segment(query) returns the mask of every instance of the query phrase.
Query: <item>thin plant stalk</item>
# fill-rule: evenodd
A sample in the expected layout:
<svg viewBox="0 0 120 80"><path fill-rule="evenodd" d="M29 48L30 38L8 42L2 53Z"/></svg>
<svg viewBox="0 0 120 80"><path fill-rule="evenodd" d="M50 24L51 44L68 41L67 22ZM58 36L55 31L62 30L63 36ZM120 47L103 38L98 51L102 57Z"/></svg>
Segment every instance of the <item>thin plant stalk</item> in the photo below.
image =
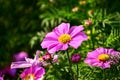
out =
<svg viewBox="0 0 120 80"><path fill-rule="evenodd" d="M69 72L72 78L72 65L70 59L69 53L67 49L67 56L69 63Z"/></svg>
<svg viewBox="0 0 120 80"><path fill-rule="evenodd" d="M52 59L50 59L50 62L53 68L56 69L57 69L52 62ZM56 72L55 76L56 75L60 80L61 78L58 74L58 72ZM58 71L60 70L56 70Z"/></svg>
<svg viewBox="0 0 120 80"><path fill-rule="evenodd" d="M94 49L95 42L94 44L95 40L94 42L94 37L93 33L94 27L91 27L91 31L90 29L91 33L91 35L90 33L92 44L91 42L92 46L93 51Z"/></svg>
<svg viewBox="0 0 120 80"><path fill-rule="evenodd" d="M79 72L78 64L76 64L76 71L77 69L76 73L77 71L76 80L78 80Z"/></svg>

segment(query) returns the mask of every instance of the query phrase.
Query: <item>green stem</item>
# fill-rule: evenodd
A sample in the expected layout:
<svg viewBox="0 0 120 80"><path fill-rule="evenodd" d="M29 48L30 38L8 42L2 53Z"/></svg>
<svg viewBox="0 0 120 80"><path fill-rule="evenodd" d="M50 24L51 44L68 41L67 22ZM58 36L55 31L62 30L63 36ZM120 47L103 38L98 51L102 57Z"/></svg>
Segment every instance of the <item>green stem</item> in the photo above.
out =
<svg viewBox="0 0 120 80"><path fill-rule="evenodd" d="M54 64L52 63L52 59L50 59L50 63L52 66L53 69L57 70L55 71L55 76L58 78L61 79L61 77L59 76L59 72L58 71L59 71L58 68L56 68L56 66L54 66ZM56 71L57 71L57 72Z"/></svg>
<svg viewBox="0 0 120 80"><path fill-rule="evenodd" d="M78 80L79 72L78 64L76 64L76 69L77 67L76 71L77 69L77 74L76 78L78 79L75 80Z"/></svg>
<svg viewBox="0 0 120 80"><path fill-rule="evenodd" d="M55 67L53 63L52 64L52 59L50 59L50 64L51 64L54 69Z"/></svg>
<svg viewBox="0 0 120 80"><path fill-rule="evenodd" d="M69 63L69 72L71 76L73 76L72 73L72 65L70 59L70 57L67 49L67 56Z"/></svg>
<svg viewBox="0 0 120 80"><path fill-rule="evenodd" d="M105 76L105 69L103 69L102 72L102 77L104 80Z"/></svg>
<svg viewBox="0 0 120 80"><path fill-rule="evenodd" d="M94 38L93 31L93 27L91 27L91 35L90 33L92 44L92 48L94 51L94 41L95 43Z"/></svg>

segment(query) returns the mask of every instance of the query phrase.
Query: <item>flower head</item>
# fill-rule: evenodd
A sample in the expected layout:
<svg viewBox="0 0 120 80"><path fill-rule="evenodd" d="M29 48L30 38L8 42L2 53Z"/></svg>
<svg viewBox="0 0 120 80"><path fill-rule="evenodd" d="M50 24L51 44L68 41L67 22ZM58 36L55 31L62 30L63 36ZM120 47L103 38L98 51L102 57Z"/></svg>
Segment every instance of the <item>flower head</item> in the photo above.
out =
<svg viewBox="0 0 120 80"><path fill-rule="evenodd" d="M45 69L43 67L35 66L31 66L31 67L24 70L20 76L21 79L22 77L22 80L42 80L40 79L44 76L45 72Z"/></svg>
<svg viewBox="0 0 120 80"><path fill-rule="evenodd" d="M42 67L43 66L47 66L51 64L51 63L55 63L58 62L58 55L51 54L47 52L47 53L43 55L39 58L41 62ZM41 60L41 58L42 58L42 59Z"/></svg>
<svg viewBox="0 0 120 80"><path fill-rule="evenodd" d="M46 35L42 43L41 44L42 48L47 48L48 52L51 53L55 53L57 51L61 50L65 50L68 48L68 44L69 45L76 49L80 46L83 41L87 40L87 36L86 35L83 31L83 29L84 29L82 25L78 26L72 26L70 29L70 24L68 23L63 23L59 25L54 29L54 30Z"/></svg>
<svg viewBox="0 0 120 80"><path fill-rule="evenodd" d="M97 48L97 49L93 51L88 53L87 56L87 57L84 62L90 65L90 66L94 66L99 67L103 69L108 68L110 68L110 65L112 60L111 59L111 55L115 55L116 53L117 52L112 49L101 48Z"/></svg>
<svg viewBox="0 0 120 80"><path fill-rule="evenodd" d="M51 58L52 62L52 63L57 62L58 59L58 55L51 55L53 54L48 55L48 53L42 56L40 56L40 51L38 50L37 49L35 57L34 58L34 59L29 58L25 58L25 61L12 62L11 67L12 68L25 68L33 66L31 65L45 66L49 65L51 63L45 61L50 58Z"/></svg>
<svg viewBox="0 0 120 80"><path fill-rule="evenodd" d="M79 54L73 54L71 58L71 61L74 63L78 63L81 59L81 55Z"/></svg>
<svg viewBox="0 0 120 80"><path fill-rule="evenodd" d="M12 61L11 68L25 68L33 66L31 65L36 65L40 64L39 57L40 51L38 50L37 49L35 57L33 58L35 59L27 58L25 56L25 61L21 61L13 62Z"/></svg>

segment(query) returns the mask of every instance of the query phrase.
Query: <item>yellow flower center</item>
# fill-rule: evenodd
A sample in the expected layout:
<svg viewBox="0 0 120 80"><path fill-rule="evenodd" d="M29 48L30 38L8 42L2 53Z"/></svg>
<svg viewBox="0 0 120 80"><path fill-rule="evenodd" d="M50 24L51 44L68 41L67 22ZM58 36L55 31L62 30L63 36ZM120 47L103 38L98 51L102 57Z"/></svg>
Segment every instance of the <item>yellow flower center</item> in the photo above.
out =
<svg viewBox="0 0 120 80"><path fill-rule="evenodd" d="M68 34L64 34L60 35L60 37L58 39L59 42L64 44L70 41L71 40L71 36Z"/></svg>
<svg viewBox="0 0 120 80"><path fill-rule="evenodd" d="M109 59L109 55L107 54L100 54L98 57L99 60L102 61L107 61Z"/></svg>
<svg viewBox="0 0 120 80"><path fill-rule="evenodd" d="M24 80L35 80L35 78L34 74L28 74L25 78Z"/></svg>
<svg viewBox="0 0 120 80"><path fill-rule="evenodd" d="M39 57L39 61L44 61L42 57Z"/></svg>

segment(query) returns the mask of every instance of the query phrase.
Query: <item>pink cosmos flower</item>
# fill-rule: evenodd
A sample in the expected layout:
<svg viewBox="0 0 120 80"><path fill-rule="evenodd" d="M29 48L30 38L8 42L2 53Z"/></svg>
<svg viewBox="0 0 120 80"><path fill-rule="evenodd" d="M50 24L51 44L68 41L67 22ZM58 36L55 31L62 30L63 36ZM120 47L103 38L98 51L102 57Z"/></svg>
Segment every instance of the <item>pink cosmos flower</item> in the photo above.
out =
<svg viewBox="0 0 120 80"><path fill-rule="evenodd" d="M25 58L25 61L12 62L11 67L12 68L25 68L33 66L32 65L45 66L49 65L51 63L47 62L45 62L47 61L43 59L43 56L44 56L45 59L45 55L42 56L40 56L40 51L38 50L37 49L36 54L34 58L34 59L29 58ZM53 55L51 54L52 63L59 61L58 60L58 55ZM46 58L48 56L47 54Z"/></svg>
<svg viewBox="0 0 120 80"><path fill-rule="evenodd" d="M97 48L97 49L93 51L88 53L87 56L87 58L83 61L86 63L90 65L90 66L94 66L99 67L103 69L108 68L110 68L111 61L114 61L111 59L111 55L115 55L116 53L117 52L112 49L101 48Z"/></svg>
<svg viewBox="0 0 120 80"><path fill-rule="evenodd" d="M59 25L53 30L54 31L48 33L45 37L42 43L41 44L42 48L47 48L48 52L51 53L55 53L57 51L61 50L65 50L68 48L68 44L69 45L76 49L80 46L83 41L87 40L87 36L86 35L83 31L83 29L84 29L82 25L78 26L72 26L70 29L70 24L68 23L63 23Z"/></svg>
<svg viewBox="0 0 120 80"><path fill-rule="evenodd" d="M24 70L20 76L21 79L24 80L42 80L43 77L45 73L45 69L43 67L35 66L31 66L31 67Z"/></svg>

